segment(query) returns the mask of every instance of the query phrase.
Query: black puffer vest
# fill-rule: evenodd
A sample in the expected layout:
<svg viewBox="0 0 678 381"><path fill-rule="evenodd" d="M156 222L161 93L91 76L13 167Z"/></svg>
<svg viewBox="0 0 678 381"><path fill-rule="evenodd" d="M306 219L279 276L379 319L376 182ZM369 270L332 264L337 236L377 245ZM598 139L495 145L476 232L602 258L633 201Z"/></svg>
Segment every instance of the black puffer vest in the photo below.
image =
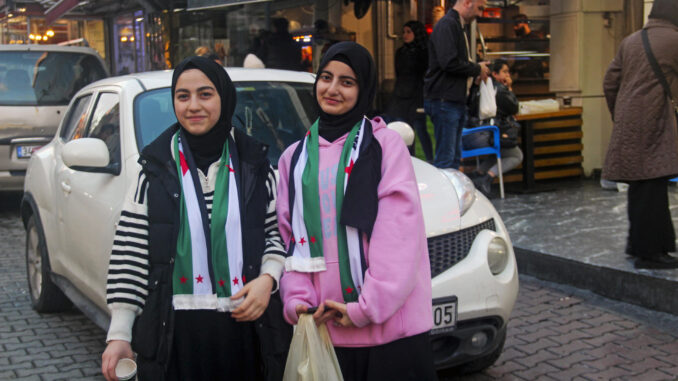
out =
<svg viewBox="0 0 678 381"><path fill-rule="evenodd" d="M172 284L171 280L179 226L180 185L176 170L176 165L170 150L172 137L179 127L175 125L164 132L141 152L139 161L148 180L149 255L150 261L148 296L143 310L134 323L132 339L132 346L137 355L139 380L165 380L165 374L172 349L174 326L174 317L172 305ZM266 157L267 147L235 129L235 142L238 155L234 160L240 202L244 260L243 275L248 279L254 279L258 276L265 245L264 225L268 198L266 184L269 162ZM263 370L267 380L281 380L292 334L292 327L283 320L282 303L278 292L271 296L267 310L254 324L260 348Z"/></svg>

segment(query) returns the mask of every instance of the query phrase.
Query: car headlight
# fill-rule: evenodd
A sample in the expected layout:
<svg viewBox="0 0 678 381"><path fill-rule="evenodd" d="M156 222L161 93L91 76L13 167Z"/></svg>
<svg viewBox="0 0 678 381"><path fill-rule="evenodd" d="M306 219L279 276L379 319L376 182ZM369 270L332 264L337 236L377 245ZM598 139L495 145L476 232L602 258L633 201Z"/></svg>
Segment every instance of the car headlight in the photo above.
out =
<svg viewBox="0 0 678 381"><path fill-rule="evenodd" d="M463 216L465 213L471 206L475 200L475 188L472 181L462 173L459 171L451 169L441 169L442 173L444 173L454 187L459 199L460 211L460 216Z"/></svg>
<svg viewBox="0 0 678 381"><path fill-rule="evenodd" d="M503 238L499 237L494 237L489 243L487 252L488 260L488 264L491 271L494 276L500 273L505 269L508 262L508 246L506 242Z"/></svg>

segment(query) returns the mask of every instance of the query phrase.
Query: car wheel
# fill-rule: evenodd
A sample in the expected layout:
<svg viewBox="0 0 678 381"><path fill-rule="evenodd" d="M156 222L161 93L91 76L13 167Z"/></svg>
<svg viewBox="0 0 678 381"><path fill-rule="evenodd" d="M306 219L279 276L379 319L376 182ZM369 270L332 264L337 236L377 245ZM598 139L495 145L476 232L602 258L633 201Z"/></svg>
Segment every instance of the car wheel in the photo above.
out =
<svg viewBox="0 0 678 381"><path fill-rule="evenodd" d="M30 217L26 226L26 261L28 282L31 300L33 308L38 312L57 312L69 309L73 305L70 301L56 285L52 281L50 277L49 261L46 248L45 240L41 230L37 227L35 214Z"/></svg>
<svg viewBox="0 0 678 381"><path fill-rule="evenodd" d="M456 368L456 372L460 374L466 374L479 372L493 365L497 360L500 356L503 350L506 338L506 329L504 329L500 338L497 348L492 352L485 356L461 365Z"/></svg>

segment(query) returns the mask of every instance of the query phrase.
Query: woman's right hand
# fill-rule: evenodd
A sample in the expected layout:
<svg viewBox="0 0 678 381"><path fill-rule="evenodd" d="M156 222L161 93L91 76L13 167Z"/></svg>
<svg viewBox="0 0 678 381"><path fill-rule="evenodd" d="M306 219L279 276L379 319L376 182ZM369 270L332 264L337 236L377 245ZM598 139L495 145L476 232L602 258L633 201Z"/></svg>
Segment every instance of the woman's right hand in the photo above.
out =
<svg viewBox="0 0 678 381"><path fill-rule="evenodd" d="M129 342L121 340L111 340L108 344L102 356L102 372L107 381L119 381L115 373L115 368L119 360L123 358L128 358L133 359L133 352L131 348L131 344Z"/></svg>
<svg viewBox="0 0 678 381"><path fill-rule="evenodd" d="M321 303L318 307L317 311L313 315L314 320L317 326L318 326L330 320L333 320L336 315L336 311L332 309L326 310L324 303ZM304 305L298 304L295 309L298 316L308 311L308 307Z"/></svg>

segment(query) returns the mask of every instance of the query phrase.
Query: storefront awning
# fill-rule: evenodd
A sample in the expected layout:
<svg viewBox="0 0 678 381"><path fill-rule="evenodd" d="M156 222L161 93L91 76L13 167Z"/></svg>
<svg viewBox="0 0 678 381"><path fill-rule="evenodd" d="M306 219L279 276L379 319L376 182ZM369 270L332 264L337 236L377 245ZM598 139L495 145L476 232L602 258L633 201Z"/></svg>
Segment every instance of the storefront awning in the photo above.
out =
<svg viewBox="0 0 678 381"><path fill-rule="evenodd" d="M273 1L271 0L187 0L187 10L192 11L197 10L226 7L236 5Z"/></svg>
<svg viewBox="0 0 678 381"><path fill-rule="evenodd" d="M63 15L75 7L79 4L79 0L61 0L45 11L45 21L47 26L51 24Z"/></svg>

